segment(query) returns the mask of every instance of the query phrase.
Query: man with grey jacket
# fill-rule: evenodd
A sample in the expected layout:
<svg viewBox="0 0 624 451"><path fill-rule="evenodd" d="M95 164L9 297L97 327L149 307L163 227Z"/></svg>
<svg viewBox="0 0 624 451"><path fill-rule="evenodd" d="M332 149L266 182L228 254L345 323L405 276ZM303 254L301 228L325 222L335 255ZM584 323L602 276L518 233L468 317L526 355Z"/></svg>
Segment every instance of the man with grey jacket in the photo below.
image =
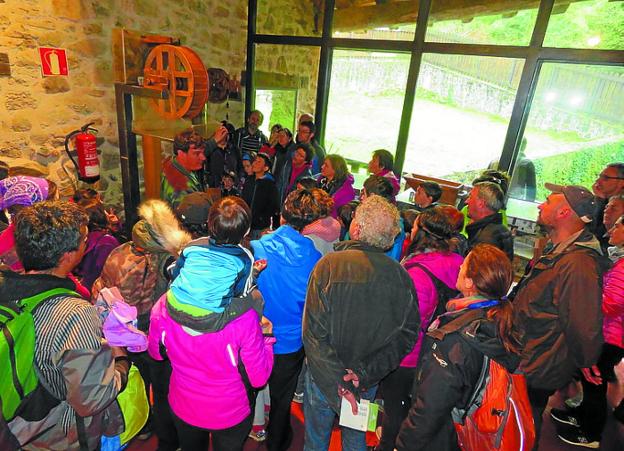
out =
<svg viewBox="0 0 624 451"><path fill-rule="evenodd" d="M124 431L123 418L115 399L126 383L129 364L123 349L111 347L102 342L102 324L95 307L85 300L66 292L45 299L32 311L35 333L34 363L41 385L36 389L38 396L25 398L17 416L8 423L11 434L18 440L20 449L54 449L58 450L99 449L102 435L115 436ZM66 277L82 258L86 248L88 216L77 204L58 202L44 202L22 209L15 217L15 238L17 254L23 264L25 273L19 274L9 271L0 271L0 301L10 303L53 289L75 290L75 283ZM15 443L5 443L6 435L0 434L0 449L14 449Z"/></svg>

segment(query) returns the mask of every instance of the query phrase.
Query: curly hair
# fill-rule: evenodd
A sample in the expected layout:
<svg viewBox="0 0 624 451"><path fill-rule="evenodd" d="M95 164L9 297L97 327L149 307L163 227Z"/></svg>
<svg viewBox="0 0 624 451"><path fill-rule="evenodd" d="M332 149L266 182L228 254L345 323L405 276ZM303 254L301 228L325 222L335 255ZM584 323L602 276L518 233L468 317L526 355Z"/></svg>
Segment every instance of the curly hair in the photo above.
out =
<svg viewBox="0 0 624 451"><path fill-rule="evenodd" d="M192 129L189 129L177 134L174 139L173 148L173 152L176 156L179 151L186 152L189 150L191 145L193 145L197 148L205 148L205 142L202 136L198 133Z"/></svg>
<svg viewBox="0 0 624 451"><path fill-rule="evenodd" d="M333 199L322 190L316 188L312 190L302 189L291 192L287 197L283 205L282 212L282 216L286 223L296 230L301 231L306 226L320 218L327 216L331 210L331 206L333 206ZM326 198L329 198L329 203Z"/></svg>
<svg viewBox="0 0 624 451"><path fill-rule="evenodd" d="M16 252L26 271L35 270L48 270L58 267L62 255L78 250L82 241L86 236L86 230L89 219L83 208L73 203L44 201L22 209L15 217L15 240Z"/></svg>
<svg viewBox="0 0 624 451"><path fill-rule="evenodd" d="M356 210L352 223L358 230L358 236L353 238L380 249L387 250L392 246L396 237L400 231L400 216L397 207L379 195L370 195L360 204Z"/></svg>

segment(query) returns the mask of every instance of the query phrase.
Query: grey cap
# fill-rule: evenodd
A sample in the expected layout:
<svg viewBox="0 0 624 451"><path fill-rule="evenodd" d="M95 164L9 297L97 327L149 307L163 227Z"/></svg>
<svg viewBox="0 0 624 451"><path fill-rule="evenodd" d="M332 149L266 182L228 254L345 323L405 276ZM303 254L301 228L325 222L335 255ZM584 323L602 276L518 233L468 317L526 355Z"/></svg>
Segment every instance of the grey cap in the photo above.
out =
<svg viewBox="0 0 624 451"><path fill-rule="evenodd" d="M593 193L584 187L576 185L561 185L549 183L545 183L545 187L553 193L562 193L570 206L583 222L588 223L592 221L593 216L596 205Z"/></svg>

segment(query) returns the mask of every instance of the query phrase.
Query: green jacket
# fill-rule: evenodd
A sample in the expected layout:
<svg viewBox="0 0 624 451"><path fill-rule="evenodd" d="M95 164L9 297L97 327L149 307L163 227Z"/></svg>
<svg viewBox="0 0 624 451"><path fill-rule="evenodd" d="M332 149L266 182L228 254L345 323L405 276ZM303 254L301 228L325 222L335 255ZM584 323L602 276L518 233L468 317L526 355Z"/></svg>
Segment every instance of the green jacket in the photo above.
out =
<svg viewBox="0 0 624 451"><path fill-rule="evenodd" d="M188 194L199 191L204 191L204 187L200 177L196 173L188 171L179 164L175 156L165 159L162 165L161 186L160 197L171 205L174 210L176 209L184 197Z"/></svg>

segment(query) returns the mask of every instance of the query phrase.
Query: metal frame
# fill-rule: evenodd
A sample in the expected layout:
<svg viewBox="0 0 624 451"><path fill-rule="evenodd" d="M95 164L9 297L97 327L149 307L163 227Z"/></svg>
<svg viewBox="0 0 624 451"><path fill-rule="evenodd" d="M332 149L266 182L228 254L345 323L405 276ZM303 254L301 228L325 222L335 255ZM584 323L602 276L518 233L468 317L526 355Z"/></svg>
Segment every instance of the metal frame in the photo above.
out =
<svg viewBox="0 0 624 451"><path fill-rule="evenodd" d="M602 50L542 47L555 0L541 0L529 46L448 43L426 42L425 37L432 0L420 0L415 37L413 41L402 41L338 38L332 37L332 25L335 0L326 0L322 36L315 37L256 34L257 0L249 0L248 48L246 80L247 84L246 113L251 110L253 77L255 58L254 44L277 44L321 47L321 53L318 78L315 120L319 127L316 136L323 143L325 134L325 122L328 100L333 50L338 48L367 51L385 51L411 53L411 58L395 156L395 172L401 172L404 162L416 89L423 53L451 54L514 58L525 60L500 159L500 168L512 171L526 124L541 67L544 62L570 63L579 64L624 65L624 50Z"/></svg>
<svg viewBox="0 0 624 451"><path fill-rule="evenodd" d="M132 97L136 96L160 99L168 99L168 90L162 91L119 83L115 83L115 93L120 155L120 162L124 200L125 220L126 231L131 237L131 229L137 220L137 208L141 201L140 194L137 145L136 135L132 129L133 116Z"/></svg>

